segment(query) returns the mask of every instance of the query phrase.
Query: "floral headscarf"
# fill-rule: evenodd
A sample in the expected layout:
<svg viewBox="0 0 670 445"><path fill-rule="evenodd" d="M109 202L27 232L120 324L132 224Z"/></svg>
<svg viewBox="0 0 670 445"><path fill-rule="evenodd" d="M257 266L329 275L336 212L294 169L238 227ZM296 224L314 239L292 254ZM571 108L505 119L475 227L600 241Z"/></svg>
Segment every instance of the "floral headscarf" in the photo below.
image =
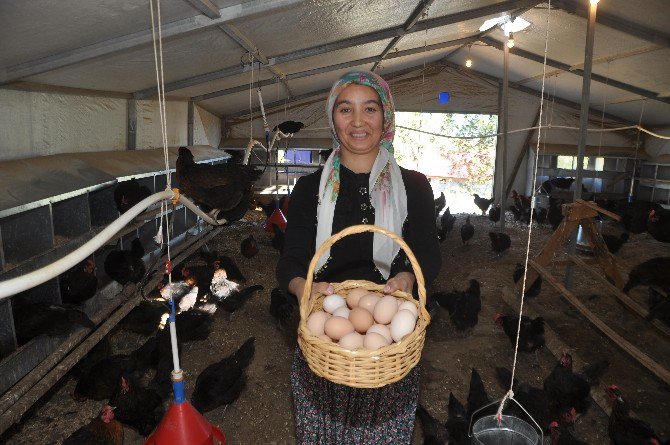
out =
<svg viewBox="0 0 670 445"><path fill-rule="evenodd" d="M332 233L332 221L336 202L340 187L340 142L337 135L333 119L333 112L337 98L342 91L351 84L363 85L373 88L379 96L383 110L383 126L379 152L370 173L369 191L371 203L375 210L375 224L400 235L402 234L402 225L407 215L407 202L405 189L400 170L393 156L393 141L395 128L394 119L394 105L388 84L379 75L365 71L355 71L343 75L333 86L327 101L326 110L334 140L335 148L325 164L321 177L319 189L319 203L317 211L317 231L316 246L323 244ZM399 251L399 246L387 237L375 233L373 241L373 258L376 266L385 278L389 276L391 263ZM317 263L317 271L324 265L329 255L329 250Z"/></svg>

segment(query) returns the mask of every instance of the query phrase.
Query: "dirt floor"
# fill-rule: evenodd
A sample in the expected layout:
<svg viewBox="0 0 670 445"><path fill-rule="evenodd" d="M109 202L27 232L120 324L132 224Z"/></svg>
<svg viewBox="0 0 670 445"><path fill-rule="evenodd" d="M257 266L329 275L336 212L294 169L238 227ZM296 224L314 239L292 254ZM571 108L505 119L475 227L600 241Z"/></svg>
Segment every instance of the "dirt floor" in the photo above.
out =
<svg viewBox="0 0 670 445"><path fill-rule="evenodd" d="M248 370L248 388L234 404L208 413L206 417L225 432L229 444L292 444L294 439L289 373L295 344L296 320L290 328L278 331L268 311L270 290L275 286L274 268L279 255L270 244L271 236L259 228L260 212L249 212L246 222L227 229L210 243L209 247L234 258L248 279L248 284L262 284L265 288L229 319L219 312L216 316L210 340L185 344L182 356L182 366L186 373L187 395L192 390L197 376L207 365L229 354L250 336L256 336L256 354ZM492 398L500 398L505 391L495 380L495 366L512 367L513 350L510 342L492 320L496 313L513 311L502 299L503 294L514 297L512 274L515 264L525 257L527 229L509 221L507 230L512 239L512 248L499 258L491 251L488 234L493 224L485 217L473 216L476 233L469 246L462 246L458 230L466 215L459 215L454 230L442 245L443 270L428 291L464 289L471 278L481 282L483 307L478 324L468 337L452 330L446 310L438 309L434 312L421 362L421 402L437 419L446 420L448 395L451 391L461 402L466 400L471 367L479 371ZM599 332L545 281L539 297L527 302L528 308L544 316L548 325L575 354L589 362L607 358L612 362L600 386L616 383L622 390L636 415L645 420L664 438L670 436L670 388ZM58 443L97 414L103 402L75 402L67 395L76 382L67 376L19 424L0 438L0 444L45 444ZM624 307L589 275L576 268L573 291L587 307L623 336L666 368L670 370L670 341ZM670 256L670 244L658 243L646 234L633 236L616 257L624 278L632 266L655 256ZM551 371L558 359L546 348L536 354L519 353L517 369L519 378L538 387ZM592 444L609 444L607 433L608 414L593 402L591 409L577 421L573 434ZM116 352L129 352L143 340L118 329L110 336ZM239 254L240 241L252 232L261 246L261 252L251 260ZM538 253L551 233L548 227L534 228L531 246L531 257ZM126 428L125 444L142 444L142 438ZM638 287L630 295L645 307L646 289ZM562 280L565 267L553 267L551 272ZM422 444L420 427L416 427L413 443ZM605 230L618 234L619 228L606 225Z"/></svg>

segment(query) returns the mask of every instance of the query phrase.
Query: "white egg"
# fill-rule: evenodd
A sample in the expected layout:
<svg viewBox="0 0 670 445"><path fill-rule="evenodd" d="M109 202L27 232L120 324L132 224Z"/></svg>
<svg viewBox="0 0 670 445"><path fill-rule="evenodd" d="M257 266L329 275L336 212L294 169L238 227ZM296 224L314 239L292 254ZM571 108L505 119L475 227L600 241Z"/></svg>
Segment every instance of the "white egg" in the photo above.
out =
<svg viewBox="0 0 670 445"><path fill-rule="evenodd" d="M378 333L374 332L368 332L365 336L363 345L365 349L372 350L376 350L382 347L390 345L390 343L384 336Z"/></svg>
<svg viewBox="0 0 670 445"><path fill-rule="evenodd" d="M324 334L324 327L326 320L331 316L323 311L316 311L309 316L306 322L307 326L309 330L312 335L319 336Z"/></svg>
<svg viewBox="0 0 670 445"><path fill-rule="evenodd" d="M382 298L375 306L373 312L374 319L377 323L384 324L388 324L392 319L395 314L399 308L396 301L395 297L388 295Z"/></svg>
<svg viewBox="0 0 670 445"><path fill-rule="evenodd" d="M333 313L333 316L337 316L345 318L349 317L350 310L346 305L336 309Z"/></svg>
<svg viewBox="0 0 670 445"><path fill-rule="evenodd" d="M362 349L364 342L364 336L357 332L352 332L343 336L339 341L339 345L345 349L352 350Z"/></svg>
<svg viewBox="0 0 670 445"><path fill-rule="evenodd" d="M408 310L414 314L415 319L418 318L418 310L417 305L412 302L407 300L402 302L398 308L398 310Z"/></svg>
<svg viewBox="0 0 670 445"><path fill-rule="evenodd" d="M324 298L323 304L323 308L327 313L333 314L335 310L342 306L347 305L345 299L339 295L334 294L328 296Z"/></svg>
<svg viewBox="0 0 670 445"><path fill-rule="evenodd" d="M370 327L367 331L366 335L372 333L377 333L383 336L388 342L388 344L392 343L393 341L389 327L385 325L381 324L374 324L374 325Z"/></svg>
<svg viewBox="0 0 670 445"><path fill-rule="evenodd" d="M411 333L414 329L416 324L416 320L413 313L408 310L403 309L403 310L398 311L391 322L390 327L391 336L395 342L398 342L406 335Z"/></svg>

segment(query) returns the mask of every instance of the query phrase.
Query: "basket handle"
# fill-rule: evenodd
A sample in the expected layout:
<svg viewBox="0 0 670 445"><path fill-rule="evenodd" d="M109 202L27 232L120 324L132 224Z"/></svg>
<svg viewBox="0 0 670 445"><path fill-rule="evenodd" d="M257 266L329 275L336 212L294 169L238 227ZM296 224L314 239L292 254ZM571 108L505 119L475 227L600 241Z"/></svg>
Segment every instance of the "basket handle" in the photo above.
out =
<svg viewBox="0 0 670 445"><path fill-rule="evenodd" d="M426 310L426 294L425 283L422 270L415 256L410 248L402 238L394 233L378 226L366 224L360 224L348 227L327 239L316 251L309 265L303 294L301 298L300 311L301 320L306 320L308 315L307 310L308 303L311 296L315 268L319 258L337 241L347 236L360 233L369 232L379 233L388 237L400 245L410 262L417 282L420 306L419 307L425 320L430 320L430 316Z"/></svg>

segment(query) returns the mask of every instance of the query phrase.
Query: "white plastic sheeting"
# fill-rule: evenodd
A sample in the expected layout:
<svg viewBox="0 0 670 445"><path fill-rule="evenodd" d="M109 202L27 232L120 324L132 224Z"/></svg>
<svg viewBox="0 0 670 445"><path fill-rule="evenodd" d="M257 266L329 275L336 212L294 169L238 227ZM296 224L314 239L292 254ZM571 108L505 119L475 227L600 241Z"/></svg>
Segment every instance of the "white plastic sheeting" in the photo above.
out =
<svg viewBox="0 0 670 445"><path fill-rule="evenodd" d="M127 108L125 99L120 99L8 90L0 90L0 160L6 160L70 152L82 152L126 149L126 120Z"/></svg>
<svg viewBox="0 0 670 445"><path fill-rule="evenodd" d="M194 121L193 125L194 137L194 145L208 145L212 147L218 147L221 139L221 121L218 117L195 105L194 110Z"/></svg>

